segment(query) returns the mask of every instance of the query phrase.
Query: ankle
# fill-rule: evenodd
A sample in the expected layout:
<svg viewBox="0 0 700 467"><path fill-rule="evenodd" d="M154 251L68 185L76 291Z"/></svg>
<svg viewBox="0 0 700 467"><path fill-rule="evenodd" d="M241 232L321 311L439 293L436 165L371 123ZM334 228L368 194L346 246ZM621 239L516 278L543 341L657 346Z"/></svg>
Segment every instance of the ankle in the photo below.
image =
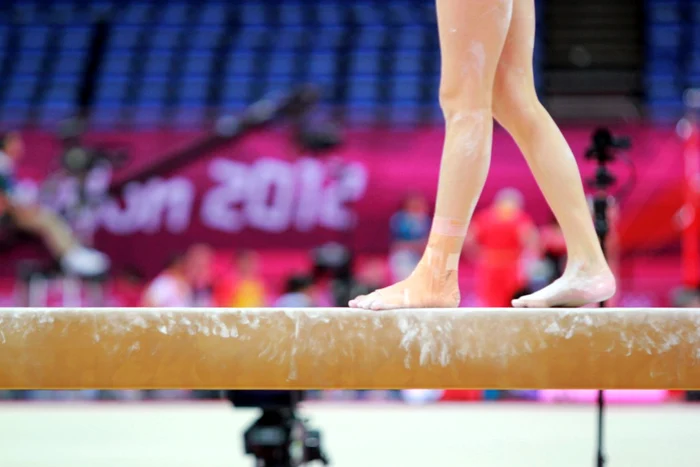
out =
<svg viewBox="0 0 700 467"><path fill-rule="evenodd" d="M565 275L612 275L610 268L604 258L591 260L582 260L574 258L568 260L565 269Z"/></svg>

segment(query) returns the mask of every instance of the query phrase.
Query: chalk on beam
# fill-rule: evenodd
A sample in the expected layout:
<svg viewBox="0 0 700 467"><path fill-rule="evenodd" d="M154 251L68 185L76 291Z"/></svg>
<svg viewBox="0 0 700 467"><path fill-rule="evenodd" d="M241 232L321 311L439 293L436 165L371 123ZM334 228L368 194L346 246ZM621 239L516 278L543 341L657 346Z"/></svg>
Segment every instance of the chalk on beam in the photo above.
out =
<svg viewBox="0 0 700 467"><path fill-rule="evenodd" d="M65 309L0 309L0 387L7 389L116 389L139 388L225 389L397 389L425 388L556 389L700 389L700 309L464 309L373 311L332 308L310 309L137 309L107 308Z"/></svg>

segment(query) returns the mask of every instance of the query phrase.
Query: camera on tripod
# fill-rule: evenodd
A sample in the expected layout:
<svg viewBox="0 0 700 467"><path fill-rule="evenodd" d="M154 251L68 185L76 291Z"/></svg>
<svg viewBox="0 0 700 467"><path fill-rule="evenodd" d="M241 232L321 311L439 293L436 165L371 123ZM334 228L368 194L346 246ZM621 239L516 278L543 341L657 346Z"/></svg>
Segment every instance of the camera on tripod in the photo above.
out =
<svg viewBox="0 0 700 467"><path fill-rule="evenodd" d="M61 167L70 175L83 180L91 170L105 163L112 167L117 168L122 167L128 160L128 154L126 150L122 149L114 149L99 147L91 147L82 143L82 135L84 131L84 123L79 119L70 119L63 122L59 129L59 137L62 143L63 148L60 157Z"/></svg>
<svg viewBox="0 0 700 467"><path fill-rule="evenodd" d="M585 158L591 160L595 160L602 164L609 162L614 161L617 151L631 148L631 138L624 136L616 138L608 128L602 127L595 130L592 136L592 144L587 150L585 154Z"/></svg>
<svg viewBox="0 0 700 467"><path fill-rule="evenodd" d="M231 390L225 392L225 397L237 408L262 408L263 414L244 432L244 441L245 453L255 456L256 462L255 467L299 467L314 461L319 461L326 466L329 462L321 446L320 431L308 428L307 421L297 415L297 407L304 397L304 391L245 391Z"/></svg>
<svg viewBox="0 0 700 467"><path fill-rule="evenodd" d="M610 227L607 213L611 198L608 191L617 181L616 177L608 170L607 164L615 160L619 152L631 148L631 139L627 137L615 137L608 128L600 127L592 133L592 145L586 150L585 159L594 160L598 163L594 177L586 182L596 191L593 197L593 213L595 229L604 251L606 240Z"/></svg>

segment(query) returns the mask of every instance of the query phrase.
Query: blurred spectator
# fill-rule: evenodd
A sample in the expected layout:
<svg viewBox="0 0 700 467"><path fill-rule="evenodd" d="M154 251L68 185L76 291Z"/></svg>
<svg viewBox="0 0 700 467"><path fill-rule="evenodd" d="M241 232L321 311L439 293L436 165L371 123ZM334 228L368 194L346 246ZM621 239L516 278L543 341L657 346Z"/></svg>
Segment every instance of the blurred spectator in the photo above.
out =
<svg viewBox="0 0 700 467"><path fill-rule="evenodd" d="M532 219L523 209L523 196L517 189L507 188L498 192L492 205L478 213L474 217L465 247L476 256L476 283L477 293L481 306L492 307L510 307L513 296L524 287L527 281L525 270L526 265L535 255L538 238L536 227Z"/></svg>
<svg viewBox="0 0 700 467"><path fill-rule="evenodd" d="M313 298L313 281L311 277L307 276L293 276L287 279L284 293L274 304L275 307L290 308L302 308L315 306Z"/></svg>
<svg viewBox="0 0 700 467"><path fill-rule="evenodd" d="M193 292L187 278L186 257L180 253L171 258L164 271L157 275L145 289L142 300L142 306L149 307L186 307L191 306L193 299Z"/></svg>
<svg viewBox="0 0 700 467"><path fill-rule="evenodd" d="M391 242L390 264L393 282L406 279L413 271L419 262L425 248L431 227L431 220L428 202L424 196L419 194L411 194L405 200L401 209L394 214L390 220Z"/></svg>
<svg viewBox="0 0 700 467"><path fill-rule="evenodd" d="M157 275L146 288L143 295L142 306L151 307L187 307L192 306L194 299L193 289L188 279L188 256L180 254L175 254L168 263L164 271ZM181 399L188 398L190 391L170 390L150 390L145 392L145 397L149 399Z"/></svg>
<svg viewBox="0 0 700 467"><path fill-rule="evenodd" d="M244 250L237 255L236 262L236 272L231 276L223 278L217 285L216 290L216 301L219 306L227 307L240 308L262 307L265 305L266 289L265 284L259 273L258 258L257 254L253 251L249 250Z"/></svg>
<svg viewBox="0 0 700 467"><path fill-rule="evenodd" d="M95 250L82 246L68 225L51 211L35 203L28 203L18 197L14 190L15 180L15 166L22 158L24 154L24 146L20 133L16 132L10 132L0 137L0 216L7 216L17 228L39 236L55 258L60 261L61 267L68 272L79 275L88 276L93 276L105 273L109 266L109 259L103 254Z"/></svg>
<svg viewBox="0 0 700 467"><path fill-rule="evenodd" d="M522 285L513 296L513 299L530 294L550 284L563 274L566 263L566 247L562 231L556 220L552 217L548 223L539 227L539 245L541 257L537 258L533 258L524 265L525 269L525 277Z"/></svg>
<svg viewBox="0 0 700 467"><path fill-rule="evenodd" d="M671 302L673 307L680 308L700 308L700 292L696 289L691 289L682 287L673 291L671 295Z"/></svg>
<svg viewBox="0 0 700 467"><path fill-rule="evenodd" d="M190 284L192 296L192 302L190 306L201 307L209 307L214 305L213 261L214 255L212 248L207 245L201 244L196 244L189 249L186 255L187 269L186 278Z"/></svg>
<svg viewBox="0 0 700 467"><path fill-rule="evenodd" d="M119 272L115 276L111 286L111 297L114 302L110 305L120 307L137 307L141 304L143 292L144 277L136 268L130 267L126 267Z"/></svg>

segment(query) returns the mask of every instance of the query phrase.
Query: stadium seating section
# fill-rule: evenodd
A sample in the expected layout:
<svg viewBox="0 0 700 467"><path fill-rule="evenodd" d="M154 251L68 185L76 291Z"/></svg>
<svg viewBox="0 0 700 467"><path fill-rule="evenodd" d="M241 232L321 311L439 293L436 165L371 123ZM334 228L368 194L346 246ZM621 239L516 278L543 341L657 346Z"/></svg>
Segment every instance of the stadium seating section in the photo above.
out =
<svg viewBox="0 0 700 467"><path fill-rule="evenodd" d="M440 57L433 0L257 0L253 1L193 0L154 1L8 0L0 5L0 118L5 125L55 125L57 121L75 113L80 101L92 103L91 123L104 127L172 127L204 125L214 117L237 111L258 98L303 82L314 82L323 88L327 107L339 110L350 123L371 123L386 119L399 126L441 121L438 100ZM660 44L670 48L680 34L671 1L662 3L669 7L657 9L661 19L653 30ZM668 81L673 71L663 67L664 57L659 56L653 65L662 69L649 73L659 104L669 105L674 84ZM535 58L537 82L541 86L542 38L538 37ZM105 21L106 40L103 47L96 47L100 19ZM91 69L97 73L92 94L85 78ZM696 52L693 64L697 73L700 60Z"/></svg>
<svg viewBox="0 0 700 467"><path fill-rule="evenodd" d="M674 121L683 113L683 92L690 87L700 87L700 0L646 0L647 21L646 44L647 55L645 72L648 109L653 119Z"/></svg>

